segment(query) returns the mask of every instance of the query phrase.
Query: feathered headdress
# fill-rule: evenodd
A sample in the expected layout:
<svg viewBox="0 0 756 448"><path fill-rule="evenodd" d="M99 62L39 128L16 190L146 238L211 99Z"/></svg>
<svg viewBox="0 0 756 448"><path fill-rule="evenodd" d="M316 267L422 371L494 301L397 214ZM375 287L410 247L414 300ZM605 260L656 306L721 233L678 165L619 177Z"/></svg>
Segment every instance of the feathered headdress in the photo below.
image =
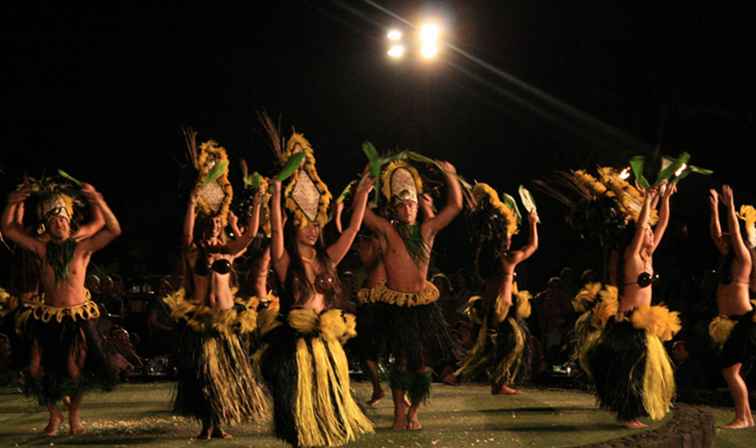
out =
<svg viewBox="0 0 756 448"><path fill-rule="evenodd" d="M423 185L422 180L417 170L411 165L403 160L393 160L386 166L381 175L382 191L384 198L389 202L396 200L410 200L416 202L418 201L418 197L422 192Z"/></svg>
<svg viewBox="0 0 756 448"><path fill-rule="evenodd" d="M475 201L475 207L474 211L479 212L485 211L502 219L504 223L504 228L507 232L507 236L511 236L519 232L519 221L516 206L513 201L507 200L506 203L501 201L497 192L487 184L478 182L473 187L472 193Z"/></svg>
<svg viewBox="0 0 756 448"><path fill-rule="evenodd" d="M198 200L197 204L199 213L211 216L217 216L221 218L222 224L225 228L233 195L233 189L228 177L229 160L227 154L226 149L213 140L209 140L201 144L198 152L196 141L197 132L191 129L185 129L184 133L189 157L197 173L195 188L198 192Z"/></svg>
<svg viewBox="0 0 756 448"><path fill-rule="evenodd" d="M756 209L751 205L741 205L738 215L739 218L745 221L745 228L747 236L747 241L750 248L756 247Z"/></svg>
<svg viewBox="0 0 756 448"><path fill-rule="evenodd" d="M274 152L280 164L283 168L275 177L278 181L283 181L290 177L284 188L285 205L292 214L296 226L303 227L315 223L323 227L329 220L328 210L332 196L327 186L320 178L317 172L314 151L308 140L300 133L294 132L285 144L277 128L266 114L260 114L260 119L269 137L271 148Z"/></svg>

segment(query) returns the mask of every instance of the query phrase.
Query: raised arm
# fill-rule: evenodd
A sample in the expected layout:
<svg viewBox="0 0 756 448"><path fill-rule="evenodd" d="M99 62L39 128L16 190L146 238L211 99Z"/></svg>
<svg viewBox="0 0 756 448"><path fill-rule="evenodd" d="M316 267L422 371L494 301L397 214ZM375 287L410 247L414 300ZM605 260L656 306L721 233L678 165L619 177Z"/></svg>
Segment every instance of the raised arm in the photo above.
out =
<svg viewBox="0 0 756 448"><path fill-rule="evenodd" d="M709 228L711 237L718 250L722 253L723 249L721 243L722 233L719 215L719 204L718 198L719 196L716 190L710 188L709 192L710 216L710 224Z"/></svg>
<svg viewBox="0 0 756 448"><path fill-rule="evenodd" d="M343 201L337 201L335 207L334 219L336 228L339 234L343 233L343 227L341 218L343 213L344 207Z"/></svg>
<svg viewBox="0 0 756 448"><path fill-rule="evenodd" d="M87 223L81 226L73 236L76 241L80 241L91 237L101 230L105 224L105 219L101 210L97 207L92 207L92 219Z"/></svg>
<svg viewBox="0 0 756 448"><path fill-rule="evenodd" d="M255 195L248 216L248 220L245 231L242 235L228 244L227 248L230 253L235 254L240 252L246 248L258 233L260 220L261 198L261 191L258 190ZM238 231L238 227L234 232Z"/></svg>
<svg viewBox="0 0 756 448"><path fill-rule="evenodd" d="M630 252L635 254L639 253L648 224L651 207L657 193L657 189L650 189L645 192L644 202L637 222L634 236L632 241L626 250L626 253Z"/></svg>
<svg viewBox="0 0 756 448"><path fill-rule="evenodd" d="M670 215L670 198L676 191L677 187L676 183L671 183L666 185L666 187L661 195L661 203L659 216L659 220L654 230L654 250L659 245L668 226Z"/></svg>
<svg viewBox="0 0 756 448"><path fill-rule="evenodd" d="M537 228L539 220L536 210L532 210L528 216L529 222L529 235L527 244L523 248L518 251L519 253L516 261L520 262L525 260L532 256L538 248L539 244L538 230Z"/></svg>
<svg viewBox="0 0 756 448"><path fill-rule="evenodd" d="M729 185L723 185L722 190L722 198L727 211L727 219L729 234L736 259L741 262L750 260L750 252L742 237L738 220L737 214L734 203L733 191Z"/></svg>
<svg viewBox="0 0 756 448"><path fill-rule="evenodd" d="M447 202L444 208L434 217L422 224L430 231L431 235L434 235L449 224L460 212L463 206L463 197L461 187L456 175L456 169L450 162L441 162L441 167L448 187L447 198Z"/></svg>
<svg viewBox="0 0 756 448"><path fill-rule="evenodd" d="M120 224L100 193L90 184L82 184L82 192L90 203L93 208L99 208L104 218L105 223L103 228L92 237L82 241L81 245L84 250L90 252L95 252L105 247L122 233Z"/></svg>
<svg viewBox="0 0 756 448"><path fill-rule="evenodd" d="M284 243L282 214L281 201L281 182L277 180L273 180L273 192L271 200L271 259L275 271L282 284L285 280L289 264L289 257L285 250Z"/></svg>
<svg viewBox="0 0 756 448"><path fill-rule="evenodd" d="M190 247L194 241L194 231L196 215L197 194L194 190L190 196L187 206L184 223L183 232L183 238L182 243L184 248Z"/></svg>
<svg viewBox="0 0 756 448"><path fill-rule="evenodd" d="M0 226L0 231L9 239L18 244L25 249L33 252L39 256L43 256L45 252L45 247L43 243L32 236L23 229L23 218L24 202L32 192L27 186L22 188L9 194L7 203L2 215Z"/></svg>
<svg viewBox="0 0 756 448"><path fill-rule="evenodd" d="M329 258L335 265L339 264L349 250L359 230L366 212L368 196L373 186L372 180L368 173L364 173L358 185L353 198L352 205L352 213L349 225L341 234L339 238L333 244L328 247L326 251Z"/></svg>

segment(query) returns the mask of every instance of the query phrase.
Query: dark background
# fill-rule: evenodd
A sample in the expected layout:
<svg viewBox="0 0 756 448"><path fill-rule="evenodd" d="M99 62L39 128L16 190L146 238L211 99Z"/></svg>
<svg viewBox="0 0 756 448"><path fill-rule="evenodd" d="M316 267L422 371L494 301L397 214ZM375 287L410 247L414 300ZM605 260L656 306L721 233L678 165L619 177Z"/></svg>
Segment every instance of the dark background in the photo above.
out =
<svg viewBox="0 0 756 448"><path fill-rule="evenodd" d="M551 2L540 0L503 1L379 2L385 8L415 23L420 12L429 9L445 19L452 45L504 72L502 77L448 48L435 64L391 63L385 57L385 30L399 22L367 1L282 1L278 2L214 3L212 7L165 3L161 6L140 6L107 2L88 8L55 2L6 2L0 9L2 144L0 160L2 194L11 190L25 172L35 177L61 168L99 188L123 224L125 234L94 260L104 265L118 261L121 272L169 273L175 266L184 201L178 187L185 159L180 127L188 124L200 131L200 139L215 138L228 149L232 163L243 157L264 174L272 174L272 157L255 118L260 109L303 132L316 149L320 174L336 195L365 162L359 145L369 139L380 149L405 148L452 161L463 175L515 194L518 185L562 169L624 163L632 154L651 154L660 143L661 154L692 153L692 163L715 170L714 177L691 176L684 181L673 203L673 231L683 223L690 225L691 243L708 255L706 189L725 181L734 184L737 202L752 201L753 167L747 163L754 148L753 82L751 17L737 7L659 2ZM535 289L586 248L564 227L559 205L535 191L543 222L542 250L530 263ZM451 272L467 262L463 220L459 219L437 243L440 268ZM569 111L518 86L509 75L587 114Z"/></svg>

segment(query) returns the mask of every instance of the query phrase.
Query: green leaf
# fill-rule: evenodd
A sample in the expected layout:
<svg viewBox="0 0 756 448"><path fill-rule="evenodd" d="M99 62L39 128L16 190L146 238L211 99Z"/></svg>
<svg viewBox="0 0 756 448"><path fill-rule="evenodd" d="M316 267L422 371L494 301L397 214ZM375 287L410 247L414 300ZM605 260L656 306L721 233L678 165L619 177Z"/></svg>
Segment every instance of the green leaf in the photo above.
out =
<svg viewBox="0 0 756 448"><path fill-rule="evenodd" d="M517 215L518 224L522 221L522 216L515 200L512 196L506 193L502 192L502 196L504 204L511 208L515 213L516 217Z"/></svg>
<svg viewBox="0 0 756 448"><path fill-rule="evenodd" d="M305 157L305 153L301 150L300 152L293 154L287 161L283 169L279 173L274 176L275 179L282 182L291 176L298 169Z"/></svg>
<svg viewBox="0 0 756 448"><path fill-rule="evenodd" d="M691 165L689 165L687 169L692 172L698 174L706 175L710 175L714 173L713 170L706 169Z"/></svg>
<svg viewBox="0 0 756 448"><path fill-rule="evenodd" d="M79 187L83 186L82 185L82 182L73 177L61 169L57 169L60 176L72 182Z"/></svg>
<svg viewBox="0 0 756 448"><path fill-rule="evenodd" d="M659 184L663 181L668 180L673 177L675 173L684 165L689 161L690 157L689 153L684 152L675 160L665 168L662 169L659 173L656 180L655 185Z"/></svg>
<svg viewBox="0 0 756 448"><path fill-rule="evenodd" d="M357 180L353 180L347 185L338 197L336 201L336 203L340 203L345 201L351 194L354 186L357 182Z"/></svg>
<svg viewBox="0 0 756 448"><path fill-rule="evenodd" d="M376 148L369 142L364 142L362 146L362 150L368 159L370 175L375 179L379 177L382 164L383 163L377 152Z"/></svg>
<svg viewBox="0 0 756 448"><path fill-rule="evenodd" d="M228 164L228 160L222 160L214 165L213 167L202 182L203 184L207 184L213 182L219 178L224 173L226 169Z"/></svg>
<svg viewBox="0 0 756 448"><path fill-rule="evenodd" d="M630 165L638 185L644 189L651 187L648 181L645 177L643 173L645 161L645 157L641 155L633 157L630 161Z"/></svg>
<svg viewBox="0 0 756 448"><path fill-rule="evenodd" d="M243 180L246 189L254 190L259 188L261 181L262 177L259 172L255 172L250 175L245 176Z"/></svg>

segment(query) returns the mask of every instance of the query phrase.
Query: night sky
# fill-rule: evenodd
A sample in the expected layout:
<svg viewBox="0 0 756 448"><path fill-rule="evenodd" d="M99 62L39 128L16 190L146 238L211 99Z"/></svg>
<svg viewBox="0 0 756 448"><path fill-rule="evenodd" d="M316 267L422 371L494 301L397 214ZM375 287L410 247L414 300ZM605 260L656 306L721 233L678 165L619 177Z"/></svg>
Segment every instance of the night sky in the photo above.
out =
<svg viewBox="0 0 756 448"><path fill-rule="evenodd" d="M359 145L369 139L381 150L401 148L452 161L466 178L482 180L514 194L518 185L560 169L622 163L635 154L650 154L659 142L664 154L692 153L692 163L715 170L712 178L690 176L673 202L674 219L706 231L706 187L732 182L738 201L753 201L752 167L741 161L754 147L753 82L751 16L733 7L661 6L656 2L578 2L518 1L376 2L414 23L422 11L434 12L446 22L449 43L504 73L500 77L448 47L435 64L391 63L385 58L386 28L401 23L367 1L301 1L247 2L248 6L165 6L116 5L106 1L90 9L57 2L5 2L0 15L0 43L5 67L0 72L3 148L0 154L3 195L26 173L35 177L61 168L99 188L123 224L125 234L94 261L106 264L114 259L157 273L169 272L175 263L184 202L178 187L185 158L180 126L189 125L200 131L200 139L215 138L228 149L232 162L243 156L254 170L272 174L272 157L255 116L262 109L305 134L316 150L320 175L336 195L365 163ZM533 262L534 277L555 275L576 243L564 229L557 204L536 192L543 222L543 251ZM437 244L442 254L460 254L464 226L461 218ZM538 98L509 77L560 100L585 116ZM447 270L457 269L464 257L447 258L440 264Z"/></svg>

